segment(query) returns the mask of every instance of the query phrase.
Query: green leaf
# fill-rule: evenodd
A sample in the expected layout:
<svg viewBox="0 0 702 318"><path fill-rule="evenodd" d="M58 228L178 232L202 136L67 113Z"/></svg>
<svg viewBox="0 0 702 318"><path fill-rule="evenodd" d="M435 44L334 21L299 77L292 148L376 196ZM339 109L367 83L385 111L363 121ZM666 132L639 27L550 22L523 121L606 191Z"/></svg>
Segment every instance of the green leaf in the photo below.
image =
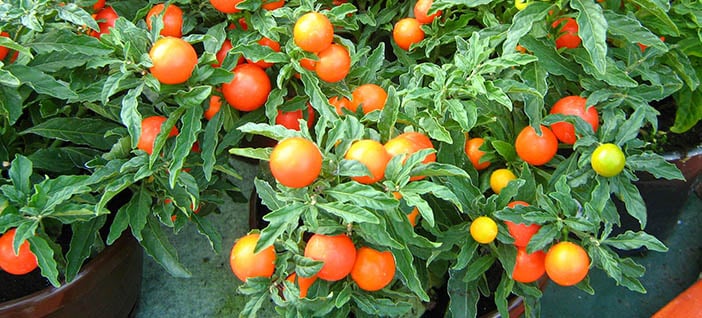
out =
<svg viewBox="0 0 702 318"><path fill-rule="evenodd" d="M9 71L2 69L0 69L0 84L11 87L15 88L21 85L21 84L20 80L11 73Z"/></svg>
<svg viewBox="0 0 702 318"><path fill-rule="evenodd" d="M678 93L674 95L677 107L674 125L669 130L675 133L683 133L691 129L702 119L702 107L698 107L702 104L702 88L691 92L685 89L681 89Z"/></svg>
<svg viewBox="0 0 702 318"><path fill-rule="evenodd" d="M84 262L91 254L94 242L99 236L99 231L105 223L107 217L100 217L84 222L78 222L71 224L72 233L70 247L66 255L66 259L67 263L65 273L67 283L71 281L76 277Z"/></svg>
<svg viewBox="0 0 702 318"><path fill-rule="evenodd" d="M13 161L12 161L8 170L8 174L12 183L14 187L18 192L28 196L31 194L31 190L32 184L30 178L32 174L33 166L32 161L26 157L19 154L18 153Z"/></svg>
<svg viewBox="0 0 702 318"><path fill-rule="evenodd" d="M145 188L141 187L137 192L133 194L130 201L126 205L125 211L128 215L129 223L133 236L140 241L143 241L142 232L146 226L151 213L152 198L146 190Z"/></svg>
<svg viewBox="0 0 702 318"><path fill-rule="evenodd" d="M169 185L171 188L175 187L177 178L180 174L180 172L183 167L186 158L192 151L193 146L197 139L198 134L201 132L202 118L204 110L199 103L194 105L194 107L189 107L181 118L182 124L180 131L175 140L175 147L172 153L174 158L169 167ZM186 103L184 100L182 104Z"/></svg>
<svg viewBox="0 0 702 318"><path fill-rule="evenodd" d="M59 273L57 267L59 266L54 258L54 251L44 237L40 236L32 236L27 239L30 244L30 249L36 257L43 276L48 279L51 284L55 287L59 287L61 285L58 279Z"/></svg>
<svg viewBox="0 0 702 318"><path fill-rule="evenodd" d="M675 50L668 51L664 58L663 62L671 67L675 70L677 75L681 77L690 90L695 90L699 87L700 81L697 76L697 71L696 67L685 53L680 50L674 49Z"/></svg>
<svg viewBox="0 0 702 318"><path fill-rule="evenodd" d="M417 270L413 261L414 257L407 247L403 249L390 249L395 258L397 270L397 274L402 282L415 294L423 301L429 301L429 297L424 288L421 281L418 276Z"/></svg>
<svg viewBox="0 0 702 318"><path fill-rule="evenodd" d="M44 94L61 99L66 99L77 98L77 95L69 87L67 83L60 81L49 75L36 69L24 65L16 64L8 65L7 69L19 79L22 84L26 84L40 94Z"/></svg>
<svg viewBox="0 0 702 318"><path fill-rule="evenodd" d="M35 41L31 42L30 47L41 54L58 51L94 57L105 56L112 53L112 49L107 46L94 37L85 35L78 36L74 33L65 30L60 31L50 32L39 35ZM87 17L94 23L95 23L91 16Z"/></svg>
<svg viewBox="0 0 702 318"><path fill-rule="evenodd" d="M451 268L451 270L456 271L462 270L468 266L472 261L479 244L474 240L466 240L464 244L460 244L460 250L455 263Z"/></svg>
<svg viewBox="0 0 702 318"><path fill-rule="evenodd" d="M89 27L94 30L99 31L99 27L97 23L90 14L80 7L74 3L68 3L62 6L55 6L58 10L58 17L64 20L72 23L78 26L82 26L85 25Z"/></svg>
<svg viewBox="0 0 702 318"><path fill-rule="evenodd" d="M269 160L271 152L272 152L272 148L233 148L229 150L230 154L243 157L267 161Z"/></svg>
<svg viewBox="0 0 702 318"><path fill-rule="evenodd" d="M337 202L319 203L315 206L329 213L337 216L343 219L345 223L378 223L380 222L377 216L368 210L352 204L348 204L336 201Z"/></svg>
<svg viewBox="0 0 702 318"><path fill-rule="evenodd" d="M664 178L670 180L685 180L685 179L681 171L672 163L667 161L660 155L650 152L644 152L646 153L628 156L626 159L626 165L635 171L645 171L652 174L655 178Z"/></svg>
<svg viewBox="0 0 702 318"><path fill-rule="evenodd" d="M607 30L608 26L607 21L602 11L602 7L598 4L592 1L584 0L571 0L569 5L579 12L576 18L578 26L578 34L582 40L582 44L589 54L592 62L598 72L602 75L607 69Z"/></svg>
<svg viewBox="0 0 702 318"><path fill-rule="evenodd" d="M530 240L527 246L527 253L532 253L543 249L550 244L557 238L560 233L560 230L558 226L554 224L544 224L539 230Z"/></svg>
<svg viewBox="0 0 702 318"><path fill-rule="evenodd" d="M141 232L142 239L140 242L146 253L152 257L152 258L172 275L179 278L187 278L191 276L191 273L179 262L177 252L165 235L162 230L159 223L154 216L150 215L147 219L146 225Z"/></svg>
<svg viewBox="0 0 702 318"><path fill-rule="evenodd" d="M217 149L220 139L218 136L218 132L222 129L223 121L223 113L220 111L207 123L202 140L201 149L201 157L203 161L203 170L206 180L211 180L215 165L217 161Z"/></svg>
<svg viewBox="0 0 702 318"><path fill-rule="evenodd" d="M127 128L131 137L131 143L132 147L136 147L141 131L141 125L142 117L137 108L139 104L138 99L144 88L144 83L138 86L129 90L123 99L120 114L121 121Z"/></svg>
<svg viewBox="0 0 702 318"><path fill-rule="evenodd" d="M60 117L55 117L21 132L21 134L32 133L43 137L48 138L71 142L77 144L86 145L105 150L109 150L115 142L119 139L118 135L107 134L120 126L111 122L95 118L82 118Z"/></svg>
<svg viewBox="0 0 702 318"><path fill-rule="evenodd" d="M110 226L110 230L106 242L108 245L112 245L117 239L121 237L122 233L126 230L129 225L129 218L128 205L123 205L117 210L114 218Z"/></svg>
<svg viewBox="0 0 702 318"><path fill-rule="evenodd" d="M508 54L513 53L516 49L517 44L520 44L520 39L530 32L535 22L543 21L551 8L552 4L545 2L532 2L523 10L519 11L514 15L512 23L509 28L505 41L502 47L503 54ZM542 55L534 54L539 57Z"/></svg>
<svg viewBox="0 0 702 318"><path fill-rule="evenodd" d="M279 141L286 138L300 136L300 132L293 130L288 129L280 125L275 125L273 126L268 124L256 123L249 122L237 128L241 131L241 132L265 136Z"/></svg>
<svg viewBox="0 0 702 318"><path fill-rule="evenodd" d="M325 190L324 193L329 195L342 203L350 203L362 207L381 210L386 209L391 209L397 206L397 202L385 193L376 189L370 185L366 185L355 182L346 182L334 186Z"/></svg>
<svg viewBox="0 0 702 318"><path fill-rule="evenodd" d="M622 37L631 43L640 43L649 47L653 47L661 51L665 52L669 49L660 38L654 34L648 29L641 25L640 21L634 17L620 14L610 10L605 10L604 15L608 25L607 31L613 35L620 36Z"/></svg>
<svg viewBox="0 0 702 318"><path fill-rule="evenodd" d="M580 67L575 63L563 57L556 51L554 46L545 40L541 39L538 40L530 36L526 36L521 39L520 44L530 51L539 58L538 64L540 65L550 73L556 75L560 75L571 81L578 81L579 77L579 71ZM532 3L527 9L533 5Z"/></svg>
<svg viewBox="0 0 702 318"><path fill-rule="evenodd" d="M212 224L207 218L201 217L196 214L191 214L190 218L197 226L198 232L206 237L211 246L215 253L220 253L222 249L222 238L220 233Z"/></svg>
<svg viewBox="0 0 702 318"><path fill-rule="evenodd" d="M466 269L459 271L449 270L449 279L447 284L448 294L450 298L449 309L454 317L477 317L478 315L477 306L480 295L478 288L477 283L473 282L469 283L464 282L461 278L465 276Z"/></svg>
<svg viewBox="0 0 702 318"><path fill-rule="evenodd" d="M646 14L652 16L657 19L660 23L666 27L666 31L667 31L672 35L677 36L681 33L674 22L673 22L668 14L668 8L664 7L663 2L654 0L631 0L631 3L638 5L642 14Z"/></svg>
<svg viewBox="0 0 702 318"><path fill-rule="evenodd" d="M257 253L271 245L291 226L298 225L299 219L302 214L309 209L309 206L299 202L294 202L292 203L281 207L266 214L266 215L262 218L270 223L262 230L254 252Z"/></svg>
<svg viewBox="0 0 702 318"><path fill-rule="evenodd" d="M34 163L34 167L39 170L43 170L63 174L80 173L85 167L88 162L99 157L103 152L92 148L84 147L62 147L58 148L48 148L40 149L28 156Z"/></svg>
<svg viewBox="0 0 702 318"><path fill-rule="evenodd" d="M472 282L478 279L492 266L496 259L494 255L484 255L479 257L468 267L464 277L461 279L465 282Z"/></svg>
<svg viewBox="0 0 702 318"><path fill-rule="evenodd" d="M623 201L626 207L627 213L639 221L642 230L644 229L647 223L647 209L642 197L637 187L632 184L630 180L620 177L615 177L610 180L610 182L616 185L613 189L614 194L621 200Z"/></svg>
<svg viewBox="0 0 702 318"><path fill-rule="evenodd" d="M634 232L629 230L622 234L604 240L600 243L622 250L630 250L645 247L651 250L659 252L665 252L669 250L662 242L653 236L642 231Z"/></svg>

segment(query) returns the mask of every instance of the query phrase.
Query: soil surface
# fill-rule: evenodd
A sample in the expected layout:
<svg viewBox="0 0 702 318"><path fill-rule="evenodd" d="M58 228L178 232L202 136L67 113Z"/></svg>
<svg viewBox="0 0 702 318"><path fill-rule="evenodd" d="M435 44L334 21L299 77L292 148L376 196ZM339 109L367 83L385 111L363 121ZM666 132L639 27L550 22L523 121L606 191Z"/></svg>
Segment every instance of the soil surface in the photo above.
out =
<svg viewBox="0 0 702 318"><path fill-rule="evenodd" d="M655 143L652 150L660 153L673 152L675 151L684 153L697 146L702 142L702 122L700 122L685 133L679 134L668 131L673 126L675 119L675 113L677 109L676 101L671 97L650 104L659 111L658 122L659 133L654 136L648 136L653 140L648 140Z"/></svg>

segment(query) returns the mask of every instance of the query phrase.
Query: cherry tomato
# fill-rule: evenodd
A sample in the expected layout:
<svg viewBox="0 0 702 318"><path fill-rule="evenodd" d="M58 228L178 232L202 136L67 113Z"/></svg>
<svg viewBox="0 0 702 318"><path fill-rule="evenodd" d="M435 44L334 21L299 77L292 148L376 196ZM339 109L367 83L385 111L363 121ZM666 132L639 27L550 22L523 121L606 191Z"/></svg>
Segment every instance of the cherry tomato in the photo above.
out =
<svg viewBox="0 0 702 318"><path fill-rule="evenodd" d="M514 270L513 269L512 277L515 281L525 283L530 283L539 279L545 272L545 262L546 254L540 250L530 254L527 253L525 248L521 247L518 247Z"/></svg>
<svg viewBox="0 0 702 318"><path fill-rule="evenodd" d="M316 12L311 12L305 14L298 19L295 24L293 30L293 39L296 45L298 45L303 50L314 53L320 52L327 48L332 44L334 33L333 26L327 17L320 13Z"/></svg>
<svg viewBox="0 0 702 318"><path fill-rule="evenodd" d="M571 286L576 284L583 280L587 275L589 271L590 259L586 251L580 246L571 242L561 242L552 246L548 251L545 258L545 271L550 279L559 285L564 286Z"/></svg>
<svg viewBox="0 0 702 318"><path fill-rule="evenodd" d="M283 112L282 110L278 110L278 115L276 116L275 123L283 126L289 129L296 130L300 130L299 121L301 119L306 119L308 128L312 128L314 125L314 119L315 117L313 108L308 103L307 110L307 118L305 118L301 109L293 111L287 112Z"/></svg>
<svg viewBox="0 0 702 318"><path fill-rule="evenodd" d="M465 152L472 164L476 170L483 170L490 166L491 163L489 161L485 161L481 162L482 157L486 153L479 149L484 144L484 138L475 138L467 139L465 145Z"/></svg>
<svg viewBox="0 0 702 318"><path fill-rule="evenodd" d="M0 46L0 61L4 60L10 50L9 49L9 48L2 46ZM0 36L7 37L9 38L10 36L8 32L4 32L4 31L0 33Z"/></svg>
<svg viewBox="0 0 702 318"><path fill-rule="evenodd" d="M186 82L189 79L197 64L198 57L196 52L192 45L183 39L174 37L164 37L157 40L153 45L149 53L153 65L149 70L154 77L164 84L178 84Z"/></svg>
<svg viewBox="0 0 702 318"><path fill-rule="evenodd" d="M592 154L591 161L591 165L593 169L598 174L605 177L612 177L618 175L624 169L626 161L625 155L619 146L611 143L606 143L598 146Z"/></svg>
<svg viewBox="0 0 702 318"><path fill-rule="evenodd" d="M568 18L561 18L553 22L552 25L553 28L558 30L558 36L556 40L556 49L567 48L576 48L581 44L581 39L578 35L578 25L574 18L566 17Z"/></svg>
<svg viewBox="0 0 702 318"><path fill-rule="evenodd" d="M89 34L94 37L99 38L104 34L108 34L110 32L110 28L114 26L115 22L119 17L119 16L116 12L112 7L108 6L97 12L95 16L95 20L99 23L98 24L100 30L101 31L97 32L93 30Z"/></svg>
<svg viewBox="0 0 702 318"><path fill-rule="evenodd" d="M326 82L332 83L342 81L350 71L351 64L351 60L349 52L344 46L337 44L333 44L318 54L319 58L315 65L315 71L319 78Z"/></svg>
<svg viewBox="0 0 702 318"><path fill-rule="evenodd" d="M274 178L282 185L293 188L300 188L305 187L311 184L316 180L320 173L322 168L322 155L318 147L311 141L301 137L292 137L283 140L274 147L269 159L270 170Z"/></svg>
<svg viewBox="0 0 702 318"><path fill-rule="evenodd" d="M554 104L550 111L551 114L555 114L572 115L580 117L592 126L594 132L596 132L599 126L599 117L596 109L593 107L586 108L586 98L578 96L567 96L562 98ZM575 128L572 123L564 122L558 122L551 125L552 131L561 142L568 144L574 144L576 140Z"/></svg>
<svg viewBox="0 0 702 318"><path fill-rule="evenodd" d="M233 70L234 76L231 82L222 84L222 89L223 95L232 108L242 111L252 111L257 109L264 105L271 90L271 84L268 76L263 69L256 65L252 64L240 64Z"/></svg>
<svg viewBox="0 0 702 318"><path fill-rule="evenodd" d="M550 161L555 155L558 149L558 140L551 130L541 124L541 136L538 135L533 127L527 126L523 129L517 137L515 143L515 149L519 157L526 162L535 166L542 165Z"/></svg>
<svg viewBox="0 0 702 318"><path fill-rule="evenodd" d="M244 0L210 0L210 2L214 8L220 11L221 12L229 14L234 13L240 12L240 10L235 6L239 4L239 3L243 1Z"/></svg>
<svg viewBox="0 0 702 318"><path fill-rule="evenodd" d="M28 241L24 241L20 246L18 254L14 253L13 243L15 238L16 230L13 228L4 233L0 238L0 268L8 273L15 275L24 275L36 269L38 265L36 256L30 251L30 245Z"/></svg>
<svg viewBox="0 0 702 318"><path fill-rule="evenodd" d="M408 50L412 44L416 44L420 42L424 39L425 35L424 31L421 29L421 25L417 19L413 18L404 18L396 23L393 29L393 38L398 46L404 50Z"/></svg>
<svg viewBox="0 0 702 318"><path fill-rule="evenodd" d="M478 242L478 243L487 244L491 243L496 237L498 233L498 227L495 221L489 217L485 216L481 216L472 221L470 228L470 233L474 240Z"/></svg>
<svg viewBox="0 0 702 318"><path fill-rule="evenodd" d="M418 0L415 4L413 9L414 15L417 21L422 24L428 24L432 23L434 19L442 14L441 10L436 11L433 15L427 15L433 3L433 0Z"/></svg>
<svg viewBox="0 0 702 318"><path fill-rule="evenodd" d="M365 84L356 88L352 93L351 106L351 110L355 112L361 105L364 115L374 110L381 110L384 108L387 98L387 92L381 87L374 84Z"/></svg>
<svg viewBox="0 0 702 318"><path fill-rule="evenodd" d="M183 14L182 10L174 4L169 4L162 16L163 28L159 33L164 36L182 37ZM157 17L163 12L165 4L161 3L152 7L147 14L146 19L147 29L152 30L152 18Z"/></svg>
<svg viewBox="0 0 702 318"><path fill-rule="evenodd" d="M285 0L281 0L275 1L276 0L273 0L269 1L264 1L264 2L261 7L266 10L270 11L283 7L285 3Z"/></svg>

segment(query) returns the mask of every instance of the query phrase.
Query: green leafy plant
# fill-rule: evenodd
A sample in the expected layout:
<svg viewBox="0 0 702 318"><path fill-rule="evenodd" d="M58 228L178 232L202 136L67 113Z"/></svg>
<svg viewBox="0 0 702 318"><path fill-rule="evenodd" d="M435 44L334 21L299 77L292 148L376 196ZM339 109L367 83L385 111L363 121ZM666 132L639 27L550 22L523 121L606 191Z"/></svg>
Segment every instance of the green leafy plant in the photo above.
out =
<svg viewBox="0 0 702 318"><path fill-rule="evenodd" d="M121 14L110 31L99 38L86 34L101 29L91 15L91 1L74 3L9 1L0 5L0 29L9 36L0 38L0 44L10 50L0 69L2 74L0 112L0 159L4 163L1 185L0 233L16 227L19 241L30 240L32 252L37 256L42 273L55 287L74 278L86 259L117 239L126 230L139 240L145 251L173 275L187 277L191 273L179 262L176 250L166 239L164 229L172 228L176 233L190 223L208 238L215 252L222 249L221 236L204 216L217 210L220 203L228 196L240 201L241 197L231 178L240 178L225 154L226 149L238 143L243 135L233 129L241 119L239 115L225 109L208 121L203 119L203 113L215 86L232 78L232 73L209 66L215 53L208 54L186 84L162 86L150 73L149 48L158 37L158 22L151 33L144 25L143 4L119 3L117 9ZM153 153L149 154L136 148L141 137L142 119L154 115L166 116L161 131L179 130L179 134L170 140L164 132L155 137ZM212 36L206 34L209 24L202 17L191 16L199 27L185 25L192 42L213 49ZM55 240L66 231L72 233L69 244L62 246ZM99 230L104 227L106 231L101 238Z"/></svg>

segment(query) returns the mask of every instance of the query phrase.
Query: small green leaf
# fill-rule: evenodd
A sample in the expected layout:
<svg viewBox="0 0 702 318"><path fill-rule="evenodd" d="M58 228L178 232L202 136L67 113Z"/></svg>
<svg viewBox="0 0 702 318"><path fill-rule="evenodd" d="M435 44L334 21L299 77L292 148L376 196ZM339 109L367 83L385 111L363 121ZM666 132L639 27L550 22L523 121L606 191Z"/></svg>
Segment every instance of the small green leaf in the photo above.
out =
<svg viewBox="0 0 702 318"><path fill-rule="evenodd" d="M18 64L12 64L6 68L19 79L22 84L26 84L40 94L44 94L61 99L67 99L76 98L77 94L70 89L67 83L60 81L49 75L34 68Z"/></svg>
<svg viewBox="0 0 702 318"><path fill-rule="evenodd" d="M607 31L608 25L600 5L592 1L584 0L572 0L569 5L579 12L576 18L578 26L578 34L582 40L582 44L589 54L592 63L600 74L607 72Z"/></svg>
<svg viewBox="0 0 702 318"><path fill-rule="evenodd" d="M327 212L337 216L343 219L345 223L378 223L379 221L377 216L368 210L355 205L338 202L331 202L327 203L319 203L315 206Z"/></svg>
<svg viewBox="0 0 702 318"><path fill-rule="evenodd" d="M98 237L99 231L105 223L107 217L99 217L86 222L78 222L71 224L72 234L70 247L66 255L66 261L67 261L65 273L67 282L72 281L76 276L80 270L83 263L90 255L96 238Z"/></svg>
<svg viewBox="0 0 702 318"><path fill-rule="evenodd" d="M30 244L30 249L36 257L43 276L48 279L51 284L55 287L59 287L61 284L58 278L59 273L57 267L59 266L54 258L54 251L44 237L40 236L32 236L27 239Z"/></svg>
<svg viewBox="0 0 702 318"><path fill-rule="evenodd" d="M368 208L381 210L394 208L397 204L395 200L391 198L385 193L376 189L370 185L366 185L355 182L345 182L337 185L325 190L324 193L329 195L339 201L345 203L351 203L355 205Z"/></svg>
<svg viewBox="0 0 702 318"><path fill-rule="evenodd" d="M272 148L233 148L229 150L229 153L233 155L260 160L268 161L270 157L271 151L272 153Z"/></svg>
<svg viewBox="0 0 702 318"><path fill-rule="evenodd" d="M118 140L120 136L116 135L109 135L107 134L120 126L118 124L95 118L77 118L55 117L34 126L20 133L23 134L32 133L43 137L72 142L76 144L91 146L100 149L109 150L112 146Z"/></svg>
<svg viewBox="0 0 702 318"><path fill-rule="evenodd" d="M668 249L662 242L653 236L642 231L635 232L631 231L626 231L626 232L615 237L608 238L600 243L624 250L630 250L645 247L651 250L659 252L666 252Z"/></svg>
<svg viewBox="0 0 702 318"><path fill-rule="evenodd" d="M191 276L191 273L179 262L176 250L168 240L155 217L151 215L147 218L146 226L141 232L142 240L139 241L144 248L144 251L151 256L154 260L175 277L183 278L187 278Z"/></svg>

